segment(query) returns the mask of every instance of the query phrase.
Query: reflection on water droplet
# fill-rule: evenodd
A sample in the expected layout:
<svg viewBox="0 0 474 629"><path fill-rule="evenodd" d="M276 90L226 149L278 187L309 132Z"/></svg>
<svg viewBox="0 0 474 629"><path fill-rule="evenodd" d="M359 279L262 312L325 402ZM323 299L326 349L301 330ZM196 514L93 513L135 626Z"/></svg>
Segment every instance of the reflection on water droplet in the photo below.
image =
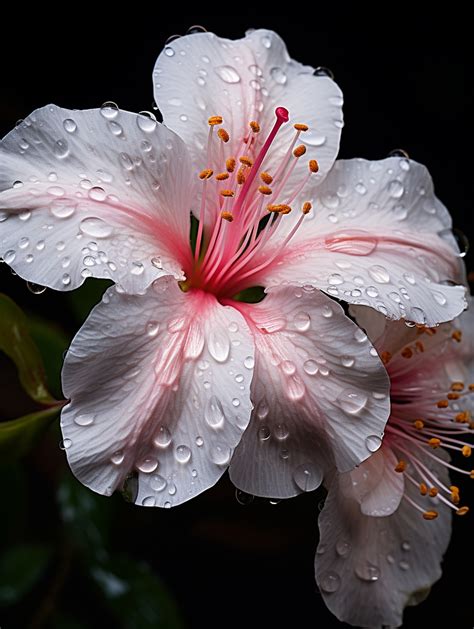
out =
<svg viewBox="0 0 474 629"><path fill-rule="evenodd" d="M350 552L352 548L351 544L347 541L342 539L337 541L336 546L336 551L339 556L343 557L347 557Z"/></svg>
<svg viewBox="0 0 474 629"><path fill-rule="evenodd" d="M224 425L225 415L223 407L219 399L214 395L207 401L204 413L205 420L210 427L215 429L220 428Z"/></svg>
<svg viewBox="0 0 474 629"><path fill-rule="evenodd" d="M150 473L154 471L155 471L158 466L158 462L155 458L148 457L144 459L137 465L138 470L144 473Z"/></svg>
<svg viewBox="0 0 474 629"><path fill-rule="evenodd" d="M379 579L380 575L380 569L375 565L368 562L364 562L358 565L357 565L354 571L357 577L363 581L368 582L375 582Z"/></svg>
<svg viewBox="0 0 474 629"><path fill-rule="evenodd" d="M350 389L344 389L339 395L337 399L342 409L346 412L350 414L357 414L361 412L365 407L367 403L367 395L362 392Z"/></svg>
<svg viewBox="0 0 474 629"><path fill-rule="evenodd" d="M378 265L373 265L368 270L369 274L373 280L377 282L382 284L390 282L390 276L384 266Z"/></svg>
<svg viewBox="0 0 474 629"><path fill-rule="evenodd" d="M154 439L154 443L157 447L162 448L167 448L170 444L172 439L170 431L164 426L160 426L158 430L157 434Z"/></svg>
<svg viewBox="0 0 474 629"><path fill-rule="evenodd" d="M261 442L266 441L270 438L271 432L270 434L270 429L266 426L261 426L258 431L258 437Z"/></svg>
<svg viewBox="0 0 474 629"><path fill-rule="evenodd" d="M371 452L375 452L381 447L382 443L382 442L381 438L375 435L370 435L366 438L365 442L366 446L370 453Z"/></svg>
<svg viewBox="0 0 474 629"><path fill-rule="evenodd" d="M191 458L191 452L190 448L185 445L179 445L176 449L175 453L175 457L178 462L184 464L189 462Z"/></svg>
<svg viewBox="0 0 474 629"><path fill-rule="evenodd" d="M328 77L333 80L334 80L334 73L328 68L323 66L319 66L314 70L313 75L319 77Z"/></svg>
<svg viewBox="0 0 474 629"><path fill-rule="evenodd" d="M109 101L103 104L100 109L100 112L103 117L107 119L113 119L117 117L119 113L119 109L116 103Z"/></svg>
<svg viewBox="0 0 474 629"><path fill-rule="evenodd" d="M88 236L96 238L106 238L113 233L113 228L101 219L94 217L90 217L81 221L79 228L82 233Z"/></svg>
<svg viewBox="0 0 474 629"><path fill-rule="evenodd" d="M230 342L228 337L221 329L211 329L208 338L208 346L209 352L216 362L222 363L226 362L229 357L230 351Z"/></svg>
<svg viewBox="0 0 474 629"><path fill-rule="evenodd" d="M319 585L322 591L326 593L333 593L339 590L341 583L340 578L338 574L332 571L326 571L321 574L319 581Z"/></svg>
<svg viewBox="0 0 474 629"><path fill-rule="evenodd" d="M30 282L26 282L27 287L30 292L36 295L39 295L44 293L47 289L45 286L43 286Z"/></svg>
<svg viewBox="0 0 474 629"><path fill-rule="evenodd" d="M115 465L120 465L124 460L124 454L121 450L117 450L119 451L114 452L110 460Z"/></svg>
<svg viewBox="0 0 474 629"><path fill-rule="evenodd" d="M232 67L228 65L224 65L222 66L218 66L214 68L214 70L221 80L226 83L233 84L240 82L241 78L237 71Z"/></svg>
<svg viewBox="0 0 474 629"><path fill-rule="evenodd" d="M77 425L82 426L87 426L91 425L94 421L95 419L95 415L91 414L80 414L74 417L74 421Z"/></svg>
<svg viewBox="0 0 474 629"><path fill-rule="evenodd" d="M252 495L244 492L236 488L235 493L235 497L238 503L245 506L253 502L255 497Z"/></svg>
<svg viewBox="0 0 474 629"><path fill-rule="evenodd" d="M404 193L404 187L402 183L398 180L392 180L388 185L388 192L391 197L397 199L402 197Z"/></svg>
<svg viewBox="0 0 474 629"><path fill-rule="evenodd" d="M210 452L210 457L213 462L218 465L227 465L230 461L232 455L232 451L230 447L225 444L216 444L211 447Z"/></svg>
<svg viewBox="0 0 474 629"><path fill-rule="evenodd" d="M293 474L293 478L296 484L301 490L306 492L315 490L321 484L323 476L321 470L313 465L312 463L307 463L297 467Z"/></svg>
<svg viewBox="0 0 474 629"><path fill-rule="evenodd" d="M151 496L147 496L149 497L145 497L142 501L142 505L146 507L152 507L156 505L156 501L155 497Z"/></svg>
<svg viewBox="0 0 474 629"><path fill-rule="evenodd" d="M62 450L65 450L69 448L72 444L72 440L68 438L64 438L59 444L59 448Z"/></svg>

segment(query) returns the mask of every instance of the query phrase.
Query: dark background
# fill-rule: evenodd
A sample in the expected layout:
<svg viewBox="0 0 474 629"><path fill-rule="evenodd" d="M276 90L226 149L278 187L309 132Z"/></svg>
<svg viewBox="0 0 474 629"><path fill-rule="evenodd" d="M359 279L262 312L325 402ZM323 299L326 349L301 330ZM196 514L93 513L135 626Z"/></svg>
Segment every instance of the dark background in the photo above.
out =
<svg viewBox="0 0 474 629"><path fill-rule="evenodd" d="M473 98L471 59L471 36L461 17L433 12L418 15L397 5L384 5L383 15L342 7L281 15L271 14L271 4L256 8L254 15L224 16L217 5L213 16L187 14L183 20L168 21L137 3L115 17L110 6L108 21L99 24L93 12L70 6L61 22L42 15L37 27L11 24L15 37L2 41L0 80L0 128L1 136L36 108L51 102L70 108L94 108L111 99L128 111L151 110L153 99L151 74L155 60L168 36L185 32L192 24L200 24L224 37L240 38L248 27L274 28L286 40L291 56L304 63L330 67L345 96L345 119L340 156L379 159L398 147L407 151L412 158L429 166L438 195L452 213L455 226L472 236L473 162L471 149ZM114 522L106 542L111 553L125 553L134 559L146 561L161 578L178 605L186 627L341 627L325 608L314 581L313 562L317 539L317 506L323 495L308 495L274 505L260 499L244 506L236 502L231 484L225 477L217 486L190 503L169 511L134 508L118 498L98 500L114 503ZM70 549L78 547L77 537L61 522L55 496L65 472L64 457L57 447L57 435L49 435L22 466L29 498L13 537L45 541L54 538L59 544L42 580L22 604L6 611L1 627L34 626L56 627L135 626L110 616ZM423 605L406 611L406 628L437 624L449 608L451 627L472 627L474 620L471 579L465 569L472 560L472 514L455 520L454 539L444 563L444 577ZM14 297L23 308L54 321L70 341L83 316L69 296L56 294L32 295L19 278L0 268L0 290ZM473 257L467 254L468 270L474 270ZM4 502L7 518L17 518Z"/></svg>

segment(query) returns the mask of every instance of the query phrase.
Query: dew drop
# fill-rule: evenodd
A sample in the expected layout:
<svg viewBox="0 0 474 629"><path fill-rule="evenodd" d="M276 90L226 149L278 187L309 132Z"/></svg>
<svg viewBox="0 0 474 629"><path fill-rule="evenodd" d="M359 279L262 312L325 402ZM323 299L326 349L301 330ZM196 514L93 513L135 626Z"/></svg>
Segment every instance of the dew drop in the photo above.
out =
<svg viewBox="0 0 474 629"><path fill-rule="evenodd" d="M138 128L145 133L151 133L155 130L157 126L157 122L155 117L153 113L142 111L137 115L136 120Z"/></svg>
<svg viewBox="0 0 474 629"><path fill-rule="evenodd" d="M404 273L403 277L409 284L414 285L416 284L416 280L414 276L412 274L408 273Z"/></svg>
<svg viewBox="0 0 474 629"><path fill-rule="evenodd" d="M119 109L117 104L111 101L107 101L101 106L100 111L101 115L105 118L109 120L113 119L117 117L119 113Z"/></svg>
<svg viewBox="0 0 474 629"><path fill-rule="evenodd" d="M367 397L364 393L350 389L344 389L339 395L337 399L342 409L346 412L354 415L360 413L365 407L367 403Z"/></svg>
<svg viewBox="0 0 474 629"><path fill-rule="evenodd" d="M153 338L154 337L158 334L159 328L160 327L158 322L156 321L149 321L146 326L146 331L148 335L149 336Z"/></svg>
<svg viewBox="0 0 474 629"><path fill-rule="evenodd" d="M335 273L335 274L330 275L328 279L328 283L331 285L339 285L343 284L344 280L342 276L339 274Z"/></svg>
<svg viewBox="0 0 474 629"><path fill-rule="evenodd" d="M282 441L288 438L289 434L289 430L286 424L282 423L279 423L275 425L274 435L278 440Z"/></svg>
<svg viewBox="0 0 474 629"><path fill-rule="evenodd" d="M137 465L138 470L144 473L150 473L156 470L158 466L158 462L155 458L148 457L144 459Z"/></svg>
<svg viewBox="0 0 474 629"><path fill-rule="evenodd" d="M440 292L436 291L432 291L433 296L435 300L438 304L442 306L446 305L447 301L446 297Z"/></svg>
<svg viewBox="0 0 474 629"><path fill-rule="evenodd" d="M354 366L355 362L355 360L353 356L346 355L341 357L341 364L345 367L350 368Z"/></svg>
<svg viewBox="0 0 474 629"><path fill-rule="evenodd" d="M270 37L265 35L261 38L261 42L264 47L268 49L270 48L272 43Z"/></svg>
<svg viewBox="0 0 474 629"><path fill-rule="evenodd" d="M172 439L170 431L164 426L160 426L156 435L154 439L154 443L157 447L162 448L167 448L170 444Z"/></svg>
<svg viewBox="0 0 474 629"><path fill-rule="evenodd" d="M248 369L253 369L254 367L254 358L251 356L247 356L244 360L244 366Z"/></svg>
<svg viewBox="0 0 474 629"><path fill-rule="evenodd" d="M216 429L221 428L224 424L225 419L225 415L223 407L220 401L217 397L213 395L208 399L204 412L204 416L207 423L211 428Z"/></svg>
<svg viewBox="0 0 474 629"><path fill-rule="evenodd" d="M376 435L369 435L365 440L366 448L367 446L368 451L372 453L377 451L381 446L382 442L381 438Z"/></svg>
<svg viewBox="0 0 474 629"><path fill-rule="evenodd" d="M218 465L227 465L230 461L232 454L231 448L224 444L216 444L211 447L210 453L210 457L213 462Z"/></svg>
<svg viewBox="0 0 474 629"><path fill-rule="evenodd" d="M178 462L184 464L188 463L190 461L191 457L191 452L190 448L185 445L179 445L176 449L175 453L175 457Z"/></svg>
<svg viewBox="0 0 474 629"><path fill-rule="evenodd" d="M146 507L152 507L156 505L156 501L155 497L151 496L147 496L149 497L145 497L142 501L142 505Z"/></svg>
<svg viewBox="0 0 474 629"><path fill-rule="evenodd" d="M308 359L310 360L305 361L303 365L303 368L305 372L309 375L315 375L318 373L318 369L319 369L317 364L314 360Z"/></svg>
<svg viewBox="0 0 474 629"><path fill-rule="evenodd" d="M401 570L405 571L409 570L409 563L403 560L398 563L400 564L398 564Z"/></svg>
<svg viewBox="0 0 474 629"><path fill-rule="evenodd" d="M300 312L295 315L294 320L294 324L297 329L302 332L307 331L310 327L311 323L311 319L309 314L305 312Z"/></svg>
<svg viewBox="0 0 474 629"><path fill-rule="evenodd" d="M358 182L355 187L356 192L361 195L365 195L367 193L367 189L364 183L362 182Z"/></svg>
<svg viewBox="0 0 474 629"><path fill-rule="evenodd" d="M354 571L357 577L363 581L368 582L375 582L379 579L380 575L380 569L375 565L368 562L364 562L355 567Z"/></svg>
<svg viewBox="0 0 474 629"><path fill-rule="evenodd" d="M267 441L270 438L271 434L270 429L266 426L261 426L258 431L258 437L261 442Z"/></svg>
<svg viewBox="0 0 474 629"><path fill-rule="evenodd" d="M174 50L171 46L167 45L164 49L164 54L169 57L173 57L175 55L175 51Z"/></svg>
<svg viewBox="0 0 474 629"><path fill-rule="evenodd" d="M25 237L22 237L19 241L18 245L20 249L24 249L28 247L30 243L29 238Z"/></svg>
<svg viewBox="0 0 474 629"><path fill-rule="evenodd" d="M69 146L66 140L64 139L59 139L55 144L53 148L54 153L57 158L62 159L66 157L69 153Z"/></svg>
<svg viewBox="0 0 474 629"><path fill-rule="evenodd" d="M390 553L386 555L386 559L389 564L393 565L395 562L395 558Z"/></svg>
<svg viewBox="0 0 474 629"><path fill-rule="evenodd" d="M96 417L92 414L80 414L74 417L74 421L77 425L82 426L87 426L91 425L94 421Z"/></svg>
<svg viewBox="0 0 474 629"><path fill-rule="evenodd" d="M244 506L249 504L253 502L255 497L252 495L242 491L236 488L235 493L235 498L236 500L239 504Z"/></svg>
<svg viewBox="0 0 474 629"><path fill-rule="evenodd" d="M285 72L279 67L273 67L270 71L271 76L275 82L281 85L285 85L287 81L287 76Z"/></svg>
<svg viewBox="0 0 474 629"><path fill-rule="evenodd" d="M328 77L333 80L334 80L334 73L328 68L323 66L319 66L314 70L313 75L319 77Z"/></svg>
<svg viewBox="0 0 474 629"><path fill-rule="evenodd" d="M411 548L411 546L409 542L407 541L403 541L401 545L402 550L406 552L410 550Z"/></svg>
<svg viewBox="0 0 474 629"><path fill-rule="evenodd" d="M171 502L167 501L166 501L163 506L166 509L170 509L172 505L171 506Z"/></svg>
<svg viewBox="0 0 474 629"><path fill-rule="evenodd" d="M121 465L124 460L124 454L121 450L117 450L119 451L114 452L110 460L115 465Z"/></svg>
<svg viewBox="0 0 474 629"><path fill-rule="evenodd" d="M303 491L307 492L315 490L321 484L323 477L321 470L310 463L301 465L296 468L293 474L293 478L297 486Z"/></svg>
<svg viewBox="0 0 474 629"><path fill-rule="evenodd" d="M208 339L208 346L209 352L216 362L222 363L226 362L229 357L230 351L230 342L228 337L220 330L211 329Z"/></svg>
<svg viewBox="0 0 474 629"><path fill-rule="evenodd" d="M336 572L330 571L322 572L319 582L320 587L323 592L328 593L333 593L338 591L340 587L341 583L340 577Z"/></svg>
<svg viewBox="0 0 474 629"><path fill-rule="evenodd" d="M198 447L202 447L204 443L204 441L202 437L201 436L197 436L195 440L195 442Z"/></svg>
<svg viewBox="0 0 474 629"><path fill-rule="evenodd" d="M50 208L50 212L54 217L59 219L68 218L74 214L76 207L74 204L66 203L63 201L56 200L51 203Z"/></svg>
<svg viewBox="0 0 474 629"><path fill-rule="evenodd" d="M63 285L65 286L69 286L71 283L71 278L69 274L68 273L64 273L62 276L61 280Z"/></svg>
<svg viewBox="0 0 474 629"><path fill-rule="evenodd" d="M286 360L282 362L280 366L282 371L287 375L292 375L296 372L296 368L295 364L291 361Z"/></svg>
<svg viewBox="0 0 474 629"><path fill-rule="evenodd" d="M237 71L232 67L228 65L224 65L222 66L218 66L214 68L214 70L221 80L229 84L233 84L241 82L241 78Z"/></svg>
<svg viewBox="0 0 474 629"><path fill-rule="evenodd" d="M71 447L72 443L72 440L68 438L65 438L60 442L59 447L61 450L65 450Z"/></svg>
<svg viewBox="0 0 474 629"><path fill-rule="evenodd" d="M378 265L374 265L369 268L368 272L371 278L375 281L382 284L389 283L390 279L389 273L387 271L384 266Z"/></svg>
<svg viewBox="0 0 474 629"><path fill-rule="evenodd" d="M110 236L113 232L113 228L100 218L90 217L81 221L79 228L82 233L88 236L96 238L106 238Z"/></svg>
<svg viewBox="0 0 474 629"><path fill-rule="evenodd" d="M26 282L27 287L30 292L36 295L39 295L44 293L47 289L46 287L32 282Z"/></svg>
<svg viewBox="0 0 474 629"><path fill-rule="evenodd" d="M389 195L393 198L398 199L402 197L404 192L404 187L402 183L398 180L392 180L388 185L388 191Z"/></svg>
<svg viewBox="0 0 474 629"><path fill-rule="evenodd" d="M131 267L131 274L137 276L142 275L144 271L144 266L142 263L133 261Z"/></svg>
<svg viewBox="0 0 474 629"><path fill-rule="evenodd" d="M347 557L350 552L352 548L351 544L347 541L342 539L337 541L336 546L336 550L337 554L341 557Z"/></svg>
<svg viewBox="0 0 474 629"><path fill-rule="evenodd" d="M301 136L302 142L307 145L313 147L320 147L324 145L327 141L327 137L319 133L314 130L310 130Z"/></svg>

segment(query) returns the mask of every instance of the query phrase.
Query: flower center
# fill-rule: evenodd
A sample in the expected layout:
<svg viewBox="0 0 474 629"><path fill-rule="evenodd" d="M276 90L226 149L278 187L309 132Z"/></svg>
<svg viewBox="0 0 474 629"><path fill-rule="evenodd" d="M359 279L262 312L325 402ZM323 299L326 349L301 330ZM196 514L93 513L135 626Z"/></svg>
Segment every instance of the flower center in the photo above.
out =
<svg viewBox="0 0 474 629"><path fill-rule="evenodd" d="M386 352L381 353L392 380L392 413L386 430L391 446L401 455L395 471L404 474L406 480L418 488L422 501L431 499L437 503L422 506L405 493L404 498L429 521L438 517L438 511L433 506L446 506L453 509L457 515L465 515L469 510L469 506L460 506L460 489L455 485L448 485L441 480L442 469L447 468L474 480L474 469L464 469L451 463L446 454L439 450L440 447L467 458L471 457L474 426L470 411L465 409L472 406L472 398L466 406L466 399L474 394L474 384L469 384L459 381L452 382L449 389L441 399L433 388L433 398L427 398L427 391L422 391L423 401L427 399L429 403L424 405L422 417L407 418L409 405L414 401L420 409L420 401L417 397L416 387L403 388L393 384L394 380L389 363L391 356ZM418 353L424 350L422 341L418 341L401 349L401 356L405 359L411 359ZM461 330L455 330L452 334L452 341L461 342ZM437 333L437 329L424 328L420 329L432 335Z"/></svg>
<svg viewBox="0 0 474 629"><path fill-rule="evenodd" d="M206 166L199 174L202 185L201 201L194 257L186 271L187 280L183 284L182 289L199 288L213 293L220 297L232 297L238 292L255 284L255 279L276 260L282 250L294 236L312 207L308 201L301 206L301 214L291 227L282 231L282 219L292 211L291 205L302 191L312 173L316 173L320 169L316 160L310 160L306 171L293 186L286 185L307 148L302 144L297 144L300 135L309 129L305 124L294 124L295 134L286 152L272 174L262 167L276 136L282 127L289 119L289 111L282 106L275 110L276 122L258 151L260 126L256 121L249 121L249 132L242 139L234 155L225 150L230 139L229 133L222 127L223 120L221 116L211 116L208 121L209 125ZM218 167L216 174L212 167L216 163Z"/></svg>

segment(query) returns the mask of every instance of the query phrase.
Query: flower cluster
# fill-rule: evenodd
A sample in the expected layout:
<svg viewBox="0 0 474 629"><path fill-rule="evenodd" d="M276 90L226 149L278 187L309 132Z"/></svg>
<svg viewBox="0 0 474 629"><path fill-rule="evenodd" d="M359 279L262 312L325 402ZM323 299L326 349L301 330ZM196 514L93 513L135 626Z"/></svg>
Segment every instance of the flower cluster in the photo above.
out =
<svg viewBox="0 0 474 629"><path fill-rule="evenodd" d="M255 495L282 499L326 485L329 494L320 518L321 537L316 558L316 578L327 605L341 620L368 627L400 624L404 607L440 577L440 563L450 536L450 513L466 514L460 489L448 479L449 470L473 477L474 472L449 457L467 458L471 455L472 361L472 310L458 318L466 307L463 271L448 212L435 195L427 168L403 156L372 162L361 159L336 161L342 125L342 93L332 78L290 59L282 40L272 32L257 29L238 42L221 39L210 33L197 33L172 41L159 56L153 74L156 101L164 117L161 125L149 113L132 114L108 102L98 110L71 111L52 105L36 110L5 137L0 146L0 256L23 279L59 290L74 290L89 277L114 280L71 343L63 368L63 390L69 401L61 413L63 443L72 473L89 488L106 496L126 487L136 505L170 507L184 502L215 484L227 469L236 488Z"/></svg>

